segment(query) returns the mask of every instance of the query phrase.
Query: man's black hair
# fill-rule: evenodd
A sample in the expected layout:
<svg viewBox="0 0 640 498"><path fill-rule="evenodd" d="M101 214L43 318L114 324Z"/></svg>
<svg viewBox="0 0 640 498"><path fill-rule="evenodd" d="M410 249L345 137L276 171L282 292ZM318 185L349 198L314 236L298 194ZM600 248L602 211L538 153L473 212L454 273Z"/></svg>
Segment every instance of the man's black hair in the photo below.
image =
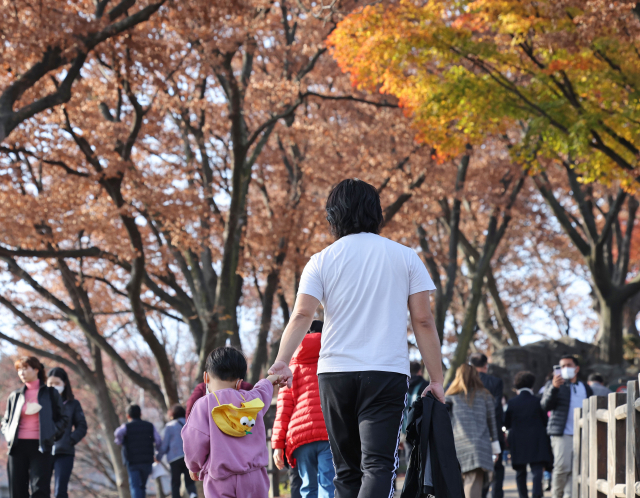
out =
<svg viewBox="0 0 640 498"><path fill-rule="evenodd" d="M419 362L411 362L410 365L410 372L411 376L413 376L418 375L418 374L422 369L422 364Z"/></svg>
<svg viewBox="0 0 640 498"><path fill-rule="evenodd" d="M473 366L477 368L482 368L487 365L488 361L488 359L486 355L482 353L474 353L470 355L469 359L469 363Z"/></svg>
<svg viewBox="0 0 640 498"><path fill-rule="evenodd" d="M602 375L600 373L594 372L595 373L591 373L588 377L588 382L592 382L593 381L598 382L602 384L604 384L604 379Z"/></svg>
<svg viewBox="0 0 640 498"><path fill-rule="evenodd" d="M348 235L365 232L378 234L383 221L383 217L379 194L375 187L358 179L346 179L335 186L329 195L326 204L327 220L330 224L332 234L338 239Z"/></svg>
<svg viewBox="0 0 640 498"><path fill-rule="evenodd" d="M127 412L128 417L132 419L140 419L141 417L141 410L140 406L133 404L128 407Z"/></svg>
<svg viewBox="0 0 640 498"><path fill-rule="evenodd" d="M247 364L246 359L240 351L233 347L218 347L212 351L207 358L205 368L208 374L222 380L229 380L244 379L247 371Z"/></svg>
<svg viewBox="0 0 640 498"><path fill-rule="evenodd" d="M323 321L319 320L313 320L313 321L308 332L309 333L321 333L323 329Z"/></svg>
<svg viewBox="0 0 640 498"><path fill-rule="evenodd" d="M580 366L580 364L578 358L575 356L570 354L566 354L561 357L561 361L563 359L571 359L574 363L575 366Z"/></svg>
<svg viewBox="0 0 640 498"><path fill-rule="evenodd" d="M535 376L532 372L528 371L521 371L516 374L514 381L514 385L516 389L520 389L527 388L531 389L534 385L536 380Z"/></svg>
<svg viewBox="0 0 640 498"><path fill-rule="evenodd" d="M182 405L178 404L174 404L170 409L171 416L173 420L175 420L186 417L186 411L185 409Z"/></svg>

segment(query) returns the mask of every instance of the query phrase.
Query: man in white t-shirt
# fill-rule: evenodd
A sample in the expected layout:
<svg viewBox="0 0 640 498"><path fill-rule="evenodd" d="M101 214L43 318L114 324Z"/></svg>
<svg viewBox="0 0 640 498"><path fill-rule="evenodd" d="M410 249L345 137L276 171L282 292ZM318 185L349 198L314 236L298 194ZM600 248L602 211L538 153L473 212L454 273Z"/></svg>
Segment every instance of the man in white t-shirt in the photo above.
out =
<svg viewBox="0 0 640 498"><path fill-rule="evenodd" d="M318 304L323 303L325 320L318 369L321 402L336 471L335 498L388 498L392 495L398 460L398 445L408 385L409 369L407 334L407 305L416 341L431 380L425 392L431 391L436 398L444 402L440 344L430 307L429 294L435 287L424 265L414 250L378 235L383 219L379 196L375 187L355 179L342 181L331 192L326 202L327 219L337 241L311 258L302 274L294 311L283 335L277 360L268 372L287 376L290 385L292 377L288 364L310 325Z"/></svg>

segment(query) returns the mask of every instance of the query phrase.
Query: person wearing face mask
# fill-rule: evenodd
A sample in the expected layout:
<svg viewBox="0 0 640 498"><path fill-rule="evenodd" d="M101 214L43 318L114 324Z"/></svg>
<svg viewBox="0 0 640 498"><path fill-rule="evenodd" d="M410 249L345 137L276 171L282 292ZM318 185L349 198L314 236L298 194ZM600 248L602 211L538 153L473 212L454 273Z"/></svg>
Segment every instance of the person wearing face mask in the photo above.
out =
<svg viewBox="0 0 640 498"><path fill-rule="evenodd" d="M47 385L54 388L60 395L64 404L64 413L69 417L69 422L62 437L56 442L53 450L54 460L54 494L55 498L68 498L68 486L74 464L75 454L75 447L85 436L87 432L87 424L83 410L79 401L75 399L72 390L67 373L63 368L55 367L48 372Z"/></svg>
<svg viewBox="0 0 640 498"><path fill-rule="evenodd" d="M541 400L541 406L544 411L551 411L547 427L547 432L550 437L554 461L552 480L552 498L571 498L574 419L573 415L575 408L581 408L583 400L593 395L593 391L588 385L578 381L578 374L580 369L578 359L570 355L564 355L560 361L560 374L554 372L554 378L546 384L544 393Z"/></svg>

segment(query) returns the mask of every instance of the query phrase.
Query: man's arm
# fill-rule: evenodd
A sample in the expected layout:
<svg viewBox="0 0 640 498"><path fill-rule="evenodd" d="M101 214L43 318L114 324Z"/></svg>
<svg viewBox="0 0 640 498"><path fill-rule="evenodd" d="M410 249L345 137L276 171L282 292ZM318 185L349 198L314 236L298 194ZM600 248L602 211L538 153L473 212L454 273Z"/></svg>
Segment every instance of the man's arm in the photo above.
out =
<svg viewBox="0 0 640 498"><path fill-rule="evenodd" d="M288 387L292 388L292 373L288 366L294 353L302 341L312 322L316 310L320 302L317 298L306 294L298 294L292 315L282 337L278 354L275 362L268 372L269 375L283 375L287 382Z"/></svg>
<svg viewBox="0 0 640 498"><path fill-rule="evenodd" d="M418 348L424 362L430 378L430 384L425 390L423 395L430 391L440 401L444 403L443 375L442 368L441 346L430 305L429 291L424 291L409 296L408 302L412 325Z"/></svg>
<svg viewBox="0 0 640 498"><path fill-rule="evenodd" d="M126 426L127 425L123 424L115 430L114 435L114 439L116 444L122 446L127 431Z"/></svg>

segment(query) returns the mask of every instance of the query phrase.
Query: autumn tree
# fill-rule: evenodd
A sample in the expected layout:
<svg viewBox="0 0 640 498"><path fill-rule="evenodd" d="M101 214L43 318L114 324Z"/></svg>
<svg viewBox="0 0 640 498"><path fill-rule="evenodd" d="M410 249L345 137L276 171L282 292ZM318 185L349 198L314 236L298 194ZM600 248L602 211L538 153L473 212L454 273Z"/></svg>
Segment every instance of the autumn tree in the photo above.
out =
<svg viewBox="0 0 640 498"><path fill-rule="evenodd" d="M635 3L531 2L496 2L485 0L460 3L441 1L419 5L411 2L367 7L346 19L331 37L335 53L343 68L349 70L356 85L396 95L413 118L421 134L434 142L443 153L459 153L466 143L476 144L489 136L520 135L513 150L514 156L538 162L532 171L541 193L589 267L601 310L600 337L603 359L615 364L622 360L621 323L616 317L628 299L640 290L640 279L633 277L628 281L625 257L610 264L606 255L616 253L609 231L628 197L623 188L634 188L638 149L637 110L633 83L639 70L635 38L640 25L634 11ZM565 166L575 203L581 206L579 225L564 213L539 168L550 160ZM590 213L589 193L580 185L595 181L621 183L621 189L610 204L611 210L603 215L603 225L597 219L601 213ZM633 199L626 216L634 217Z"/></svg>

